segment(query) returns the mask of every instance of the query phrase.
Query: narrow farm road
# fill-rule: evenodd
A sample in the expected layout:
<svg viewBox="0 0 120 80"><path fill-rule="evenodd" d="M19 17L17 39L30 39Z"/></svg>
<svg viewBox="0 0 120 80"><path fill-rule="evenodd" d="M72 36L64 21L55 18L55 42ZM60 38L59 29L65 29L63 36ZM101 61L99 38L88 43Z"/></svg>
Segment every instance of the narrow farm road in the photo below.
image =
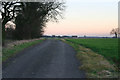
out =
<svg viewBox="0 0 120 80"><path fill-rule="evenodd" d="M84 71L80 71L78 67L79 67L80 63L76 58L75 55L76 54L73 48L67 44L61 41L52 39L50 40L46 40L44 41L40 44L30 48L26 49L18 54L22 54L21 55L16 57L16 58L11 61L10 61L9 65L6 66L8 67L3 68L3 78L85 78L85 73Z"/></svg>

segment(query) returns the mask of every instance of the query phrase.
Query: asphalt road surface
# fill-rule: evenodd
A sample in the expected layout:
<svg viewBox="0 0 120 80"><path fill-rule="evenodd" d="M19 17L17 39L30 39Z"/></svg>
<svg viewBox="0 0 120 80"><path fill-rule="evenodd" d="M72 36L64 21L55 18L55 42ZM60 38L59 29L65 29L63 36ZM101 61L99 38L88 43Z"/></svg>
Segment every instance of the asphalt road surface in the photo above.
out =
<svg viewBox="0 0 120 80"><path fill-rule="evenodd" d="M28 48L19 53L20 55L15 58L11 61L9 63L4 69L3 67L3 78L85 78L85 73L84 71L80 71L79 68L80 64L79 60L77 60L75 55L76 53L72 47L65 43L61 41L52 39L50 40L46 40L39 44L33 47Z"/></svg>

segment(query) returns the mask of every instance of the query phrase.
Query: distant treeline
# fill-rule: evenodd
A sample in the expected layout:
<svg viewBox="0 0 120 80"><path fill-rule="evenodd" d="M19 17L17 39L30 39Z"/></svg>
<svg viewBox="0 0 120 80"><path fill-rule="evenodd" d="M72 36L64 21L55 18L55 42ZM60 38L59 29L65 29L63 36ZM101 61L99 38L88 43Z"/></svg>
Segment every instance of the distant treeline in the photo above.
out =
<svg viewBox="0 0 120 80"><path fill-rule="evenodd" d="M54 35L48 36L50 35L44 35L41 37L48 38L116 38L114 37L103 37L91 36L82 36L84 37L75 35L70 36L64 35L63 36L57 35L59 36Z"/></svg>

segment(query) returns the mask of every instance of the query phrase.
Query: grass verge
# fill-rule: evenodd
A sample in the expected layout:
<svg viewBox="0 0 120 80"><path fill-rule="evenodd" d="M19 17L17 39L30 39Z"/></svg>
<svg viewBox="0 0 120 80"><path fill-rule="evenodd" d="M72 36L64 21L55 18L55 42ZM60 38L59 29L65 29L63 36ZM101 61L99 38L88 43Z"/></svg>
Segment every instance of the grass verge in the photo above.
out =
<svg viewBox="0 0 120 80"><path fill-rule="evenodd" d="M18 53L20 51L24 50L24 49L39 43L43 41L44 40L34 40L36 41L26 42L21 44L15 45L14 46L10 48L6 48L2 49L2 60L3 62L7 60L9 58L15 55L17 54L15 53Z"/></svg>
<svg viewBox="0 0 120 80"><path fill-rule="evenodd" d="M104 56L111 64L119 64L119 59L120 61L118 54L118 39L108 38L102 38L98 39L94 38L96 39L90 38L92 39L66 39L67 41L72 42L76 44L82 45L83 46L87 48L89 48L95 52L99 54Z"/></svg>
<svg viewBox="0 0 120 80"><path fill-rule="evenodd" d="M79 68L80 69L86 71L86 74L88 78L118 78L118 73L115 66L109 63L110 62L106 60L102 55L98 54L90 49L88 48L84 48L86 47L81 46L78 44L73 43L65 40L61 40L72 46L77 52L76 57L80 60L82 64Z"/></svg>

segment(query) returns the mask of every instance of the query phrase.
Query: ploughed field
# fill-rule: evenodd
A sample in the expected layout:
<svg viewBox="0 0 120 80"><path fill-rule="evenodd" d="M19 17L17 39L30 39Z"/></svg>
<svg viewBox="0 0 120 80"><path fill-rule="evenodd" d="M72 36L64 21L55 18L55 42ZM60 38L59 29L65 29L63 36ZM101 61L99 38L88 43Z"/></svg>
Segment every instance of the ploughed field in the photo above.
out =
<svg viewBox="0 0 120 80"><path fill-rule="evenodd" d="M83 46L89 48L97 53L102 55L108 60L112 63L118 63L119 59L118 52L118 39L106 38L102 38L98 39L88 38L90 39L86 38L88 39L66 39L66 40L75 44L78 44Z"/></svg>

